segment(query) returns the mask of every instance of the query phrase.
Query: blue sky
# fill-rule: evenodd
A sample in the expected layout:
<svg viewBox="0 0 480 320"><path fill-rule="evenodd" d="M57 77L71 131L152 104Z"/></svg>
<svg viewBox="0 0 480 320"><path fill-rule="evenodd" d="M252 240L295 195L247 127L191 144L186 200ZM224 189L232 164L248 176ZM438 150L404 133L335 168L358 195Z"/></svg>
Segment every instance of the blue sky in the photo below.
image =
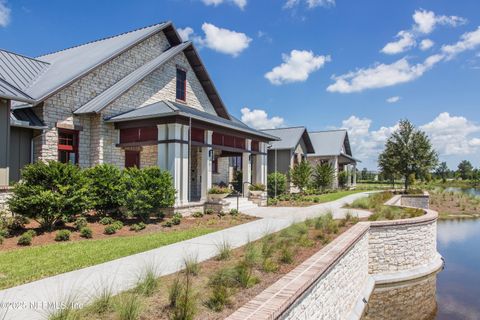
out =
<svg viewBox="0 0 480 320"><path fill-rule="evenodd" d="M261 127L305 125L310 131L344 127L349 129L355 155L363 161L360 167L376 168L375 160L385 140L399 119L407 118L430 134L442 160L446 160L453 169L461 159L469 159L476 167L480 166L480 17L480 2L476 0L451 1L447 0L390 1L356 0L284 0L280 1L220 0L52 1L0 0L0 36L2 48L30 56L34 56L170 19L200 48L200 53L223 99L232 113L253 126Z"/></svg>

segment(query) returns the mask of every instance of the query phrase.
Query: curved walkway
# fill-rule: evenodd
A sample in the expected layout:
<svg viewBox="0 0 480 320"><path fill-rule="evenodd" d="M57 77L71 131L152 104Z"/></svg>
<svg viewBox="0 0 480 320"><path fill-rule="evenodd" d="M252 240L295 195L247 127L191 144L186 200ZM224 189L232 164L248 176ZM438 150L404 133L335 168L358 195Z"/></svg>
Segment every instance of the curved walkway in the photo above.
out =
<svg viewBox="0 0 480 320"><path fill-rule="evenodd" d="M114 294L134 287L142 273L148 268L154 268L158 276L166 275L177 272L183 268L183 262L186 257L195 257L201 262L216 256L218 245L225 241L235 248L245 245L248 241L254 241L270 233L274 233L287 227L296 222L315 217L331 212L335 218L342 218L348 210L342 208L345 204L350 203L359 198L367 196L370 192L364 192L347 196L338 200L307 207L296 208L278 207L262 207L248 210L244 213L263 218L258 220L191 239L93 266L50 277L15 287L0 291L0 319L45 319L55 307L55 303L59 304L68 301L73 301L80 304L90 302L102 289L109 288ZM369 212L360 210L349 210L360 217L368 216Z"/></svg>

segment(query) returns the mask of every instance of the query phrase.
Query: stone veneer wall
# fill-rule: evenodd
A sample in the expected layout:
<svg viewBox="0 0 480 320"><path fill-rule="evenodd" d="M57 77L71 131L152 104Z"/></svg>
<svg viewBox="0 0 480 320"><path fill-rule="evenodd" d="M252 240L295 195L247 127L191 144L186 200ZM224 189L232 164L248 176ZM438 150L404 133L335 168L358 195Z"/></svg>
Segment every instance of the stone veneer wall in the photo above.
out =
<svg viewBox="0 0 480 320"><path fill-rule="evenodd" d="M8 189L0 189L0 212L3 211L7 211L8 209L7 203L6 203L8 199L11 195L11 191Z"/></svg>
<svg viewBox="0 0 480 320"><path fill-rule="evenodd" d="M425 195L405 195L401 196L400 201L400 205L409 207L413 207L425 209L429 209L429 195L427 194Z"/></svg>

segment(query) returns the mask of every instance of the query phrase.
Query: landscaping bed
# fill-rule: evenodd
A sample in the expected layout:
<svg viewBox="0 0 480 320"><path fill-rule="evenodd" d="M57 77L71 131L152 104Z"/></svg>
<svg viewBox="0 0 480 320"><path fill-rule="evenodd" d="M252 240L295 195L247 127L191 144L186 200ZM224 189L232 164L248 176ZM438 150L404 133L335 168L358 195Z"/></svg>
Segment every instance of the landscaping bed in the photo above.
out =
<svg viewBox="0 0 480 320"><path fill-rule="evenodd" d="M384 205L384 203L393 197L395 193L386 191L372 194L365 198L361 198L356 200L350 204L345 206L348 208L353 208L367 210L371 211L373 214L369 216L368 221L386 220L392 220L412 218L420 216L424 214L424 210L415 208L411 208L392 206Z"/></svg>
<svg viewBox="0 0 480 320"><path fill-rule="evenodd" d="M430 193L430 208L440 213L439 214L439 218L444 220L453 219L480 218L480 197L477 197L460 193L451 192L447 192L443 190L432 190Z"/></svg>
<svg viewBox="0 0 480 320"><path fill-rule="evenodd" d="M101 224L98 220L90 221L86 224L92 232L90 239L81 237L80 232L74 228L73 223L67 223L59 229L70 231L69 240L59 241L55 239L60 230L54 230L50 232L40 229L36 229L37 235L32 237L31 247L23 247L17 244L21 234L25 234L26 228L20 229L14 237L4 239L0 249L4 252L0 252L0 289L10 287L35 280L97 264L133 254L157 248L166 245L196 237L215 231L251 221L255 218L239 214L220 216L216 214L207 214L200 217L182 217L179 224L167 227L159 220L154 220L150 223L146 224L144 229L136 231L129 229L133 225L138 225L137 220L133 219L122 220L124 226L116 230L114 234L106 234L105 230L108 226ZM37 225L34 221L24 226L30 230ZM33 263L25 263L29 260Z"/></svg>
<svg viewBox="0 0 480 320"><path fill-rule="evenodd" d="M358 221L350 215L344 220L335 221L331 214L294 225L284 230L234 250L230 249L228 243L218 244L218 257L201 263L196 263L195 259L188 258L185 263L186 269L176 274L155 279L147 270L144 277L140 279L136 288L114 297L104 292L90 305L79 311L73 310L64 311L76 316L80 319L128 319L121 316L128 313L131 319L223 319L282 277L323 247Z"/></svg>
<svg viewBox="0 0 480 320"><path fill-rule="evenodd" d="M292 194L287 194L281 195L273 199L269 199L269 206L282 207L305 207L327 202L334 201L346 196L357 193L366 191L364 190L343 190L339 191L335 191L321 194L310 195Z"/></svg>

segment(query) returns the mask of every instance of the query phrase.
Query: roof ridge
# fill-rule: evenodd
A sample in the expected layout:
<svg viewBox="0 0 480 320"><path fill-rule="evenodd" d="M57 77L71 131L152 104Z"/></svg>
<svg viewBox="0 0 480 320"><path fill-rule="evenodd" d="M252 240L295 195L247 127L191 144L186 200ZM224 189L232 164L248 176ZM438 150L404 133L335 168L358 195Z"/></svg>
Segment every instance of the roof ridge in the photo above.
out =
<svg viewBox="0 0 480 320"><path fill-rule="evenodd" d="M121 36L134 32L136 32L144 29L149 28L156 26L160 26L166 24L171 23L171 21L165 21L161 22L131 30L120 33L115 35L109 36L102 38L86 42L82 44L75 45L70 47L55 51L50 52L37 57L37 59L43 57L62 52L94 43L98 42L103 41Z"/></svg>
<svg viewBox="0 0 480 320"><path fill-rule="evenodd" d="M271 130L269 131L275 130L290 129L294 129L301 128L308 129L304 126L294 126L290 127L283 127L268 129L260 129L260 131L266 131Z"/></svg>
<svg viewBox="0 0 480 320"><path fill-rule="evenodd" d="M5 49L0 48L0 51L7 52L5 53L11 54L24 58L32 60L45 64L50 65L50 63L42 60L40 60L36 58L30 57L26 55L18 53Z"/></svg>
<svg viewBox="0 0 480 320"><path fill-rule="evenodd" d="M345 129L334 129L330 130L321 130L313 131L309 131L309 133L315 133L330 132L342 131L346 131L346 132L349 130Z"/></svg>

